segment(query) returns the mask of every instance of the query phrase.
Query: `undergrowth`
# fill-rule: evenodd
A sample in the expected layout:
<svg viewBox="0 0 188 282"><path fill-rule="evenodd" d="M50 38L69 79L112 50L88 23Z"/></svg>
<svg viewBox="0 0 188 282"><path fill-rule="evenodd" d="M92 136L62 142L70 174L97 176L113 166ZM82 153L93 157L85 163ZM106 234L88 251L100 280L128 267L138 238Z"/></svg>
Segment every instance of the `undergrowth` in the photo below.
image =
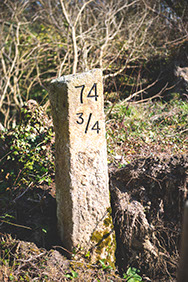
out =
<svg viewBox="0 0 188 282"><path fill-rule="evenodd" d="M125 165L138 156L150 156L161 153L173 154L186 152L188 143L187 133L188 131L187 127L188 123L188 104L186 101L178 100L173 100L166 102L160 101L147 103L147 104L125 104L122 102L116 104L111 111L111 106L106 108L107 119L106 123L108 148L108 161L119 166Z"/></svg>
<svg viewBox="0 0 188 282"><path fill-rule="evenodd" d="M1 176L0 183L0 194L9 190L12 194L14 190L19 192L32 186L46 183L49 185L54 177L54 157L53 150L54 152L53 144L54 134L52 126L49 125L49 120L41 108L33 104L29 106L26 103L20 111L21 123L11 130L2 132L0 136L0 144L1 148L0 159L0 172Z"/></svg>
<svg viewBox="0 0 188 282"><path fill-rule="evenodd" d="M114 106L110 105L105 109L107 118L106 123L108 151L108 162L119 167L125 166L135 158L139 156L145 156L163 153L171 154L178 153L185 153L187 149L187 143L188 103L181 100L173 100L168 102L156 102L144 104L125 104L121 101ZM50 185L54 177L54 134L52 125L50 120L43 111L42 108L38 107L25 105L21 112L21 123L11 130L2 132L0 136L0 144L1 148L0 157L0 229L4 220L11 221L11 201L21 197L32 186L45 185ZM87 271L87 277L92 277L93 281L143 281L135 268L129 268L125 273L123 278L118 277L117 272L103 262L100 266L80 267L75 267L71 268L70 263L62 265L57 258L55 267L50 260L52 254L52 250L48 252L34 247L36 251L31 252L31 250L23 254L21 251L21 241L0 234L0 278L9 281L30 281L34 279L38 281L59 281L63 276L64 281L77 280L84 281Z"/></svg>
<svg viewBox="0 0 188 282"><path fill-rule="evenodd" d="M108 281L123 281L136 282L143 281L141 277L138 273L139 271L134 268L129 268L122 278L118 275L116 270L107 267L104 262L100 265L93 265L85 261L77 261L73 259L68 260L54 249L47 251L43 249L39 249L34 243L30 243L13 239L10 235L0 236L0 280L3 281L69 281L95 281L99 282Z"/></svg>

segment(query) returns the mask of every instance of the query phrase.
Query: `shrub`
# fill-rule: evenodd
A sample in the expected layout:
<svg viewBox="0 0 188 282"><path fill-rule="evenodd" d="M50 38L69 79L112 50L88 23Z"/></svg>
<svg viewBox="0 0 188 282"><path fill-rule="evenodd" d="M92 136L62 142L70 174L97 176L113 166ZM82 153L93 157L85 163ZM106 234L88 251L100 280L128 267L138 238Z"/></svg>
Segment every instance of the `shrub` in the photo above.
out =
<svg viewBox="0 0 188 282"><path fill-rule="evenodd" d="M34 102L30 101L22 107L20 114L20 124L11 130L2 132L0 136L0 141L2 149L0 156L0 167L2 178L1 186L5 189L11 188L25 188L29 185L47 183L49 184L54 176L54 158L53 154L54 148L54 134L51 121L45 113L42 107L40 107Z"/></svg>

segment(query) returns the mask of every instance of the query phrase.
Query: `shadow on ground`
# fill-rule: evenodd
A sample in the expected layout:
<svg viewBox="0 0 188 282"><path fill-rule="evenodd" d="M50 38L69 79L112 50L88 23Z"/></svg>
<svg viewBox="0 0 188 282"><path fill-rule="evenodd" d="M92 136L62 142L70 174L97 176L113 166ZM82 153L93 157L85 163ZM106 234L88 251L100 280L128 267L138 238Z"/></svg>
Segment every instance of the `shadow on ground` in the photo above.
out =
<svg viewBox="0 0 188 282"><path fill-rule="evenodd" d="M56 207L55 192L54 183L49 187L46 185L39 187L33 187L28 190L25 194L21 195L24 191L17 193L16 198L9 192L3 195L4 198L0 200L1 208L3 207L3 212L1 209L1 214L0 233L5 234L11 234L12 237L17 239L35 243L39 247L49 249L53 246L61 244L60 243L58 236L56 220Z"/></svg>

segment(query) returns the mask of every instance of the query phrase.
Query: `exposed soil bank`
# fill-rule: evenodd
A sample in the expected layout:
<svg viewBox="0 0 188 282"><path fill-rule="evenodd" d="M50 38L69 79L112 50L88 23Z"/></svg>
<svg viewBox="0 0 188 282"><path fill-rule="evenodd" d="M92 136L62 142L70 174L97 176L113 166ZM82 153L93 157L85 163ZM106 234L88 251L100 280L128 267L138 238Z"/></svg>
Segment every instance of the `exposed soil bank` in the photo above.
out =
<svg viewBox="0 0 188 282"><path fill-rule="evenodd" d="M180 238L182 226L182 218L185 201L187 197L188 185L188 155L183 155L179 156L166 156L154 158L139 159L123 168L110 171L110 185L112 208L117 241L117 263L120 271L123 272L126 267L130 265L139 269L148 277L148 281L172 281L175 279L179 254Z"/></svg>

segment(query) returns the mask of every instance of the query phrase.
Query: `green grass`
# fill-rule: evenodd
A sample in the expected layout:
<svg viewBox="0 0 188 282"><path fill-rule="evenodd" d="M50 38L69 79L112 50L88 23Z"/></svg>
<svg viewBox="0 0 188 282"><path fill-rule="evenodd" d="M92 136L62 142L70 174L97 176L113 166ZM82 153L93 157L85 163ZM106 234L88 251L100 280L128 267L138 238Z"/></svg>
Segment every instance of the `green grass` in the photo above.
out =
<svg viewBox="0 0 188 282"><path fill-rule="evenodd" d="M125 105L121 103L116 104L110 113L110 107L106 108L107 119L106 124L107 133L108 155L109 163L117 163L120 165L129 162L138 155L145 156L149 154L154 155L161 153L166 153L170 154L183 153L187 150L188 140L187 136L188 128L188 102L180 100L173 100L169 102L161 102L159 101L154 103L140 104L133 104Z"/></svg>

